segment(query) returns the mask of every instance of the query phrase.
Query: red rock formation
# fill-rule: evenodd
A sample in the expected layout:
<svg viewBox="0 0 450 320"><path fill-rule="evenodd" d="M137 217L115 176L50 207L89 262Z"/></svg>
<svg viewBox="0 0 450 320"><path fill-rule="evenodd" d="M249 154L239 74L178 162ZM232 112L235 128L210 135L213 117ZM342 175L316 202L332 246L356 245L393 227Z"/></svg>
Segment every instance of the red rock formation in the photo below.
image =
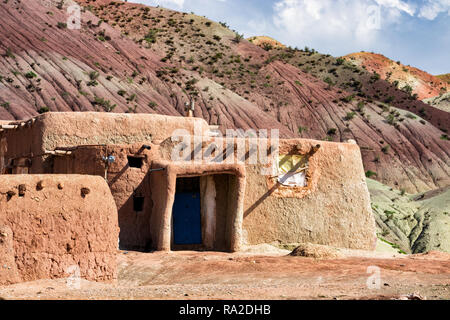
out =
<svg viewBox="0 0 450 320"><path fill-rule="evenodd" d="M57 29L56 24L67 21L67 11L58 9L54 6L46 7L40 2L24 2L10 1L9 3L0 3L0 13L3 22L0 26L0 39L1 47L0 74L2 78L0 85L0 105L7 105L0 108L0 119L26 119L46 110L57 111L107 111L122 112L159 113L167 115L186 115L185 105L190 99L181 84L194 79L194 74L180 70L173 65L161 62L161 56L134 43L87 11L82 16L82 21L92 21L84 24L81 30ZM290 134L288 130L267 115L253 116L259 113L258 108L230 91L211 81L204 79L196 87L195 91L203 92L194 115L210 120L213 116L211 105L222 110L226 109L227 116L219 115L215 121L228 127L235 126L246 129L250 127L277 128L286 136ZM201 90L206 86L210 86L217 99L209 101L210 94ZM99 36L102 32L112 39L108 41L100 41ZM163 74L169 74L172 79L167 80Z"/></svg>
<svg viewBox="0 0 450 320"><path fill-rule="evenodd" d="M446 73L448 74L444 74L436 76L438 78L445 82L449 85L450 85L450 73Z"/></svg>
<svg viewBox="0 0 450 320"><path fill-rule="evenodd" d="M380 54L364 52L360 52L347 55L344 58L354 63L359 66L364 66L368 71L378 73L382 79L388 80L390 82L399 81L398 87L403 88L407 85L411 86L413 93L417 94L419 99L421 100L433 97L439 95L443 90L450 90L450 84L443 80L426 72L414 67L403 65L400 61L396 62Z"/></svg>
<svg viewBox="0 0 450 320"><path fill-rule="evenodd" d="M287 47L278 41L270 37L266 36L256 36L248 39L250 42L264 49L273 48L278 48L276 47L282 48Z"/></svg>

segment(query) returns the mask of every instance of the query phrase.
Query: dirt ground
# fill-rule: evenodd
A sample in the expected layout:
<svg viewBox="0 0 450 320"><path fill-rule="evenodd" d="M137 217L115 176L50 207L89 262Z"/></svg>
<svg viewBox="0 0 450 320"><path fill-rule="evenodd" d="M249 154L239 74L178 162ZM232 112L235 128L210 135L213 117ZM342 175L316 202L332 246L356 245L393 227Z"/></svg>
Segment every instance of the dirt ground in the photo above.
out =
<svg viewBox="0 0 450 320"><path fill-rule="evenodd" d="M237 254L211 252L200 252L142 253L121 251L118 256L119 278L113 283L97 283L84 280L77 282L72 279L42 280L0 287L0 296L4 299L225 299L229 300L238 299L397 299L412 294L419 295L427 299L450 299L450 254L434 252L420 255L397 255L390 253L345 252L344 258L328 260L288 256L289 251L281 250L253 250ZM380 277L380 287L367 287L368 277L375 277L378 269Z"/></svg>

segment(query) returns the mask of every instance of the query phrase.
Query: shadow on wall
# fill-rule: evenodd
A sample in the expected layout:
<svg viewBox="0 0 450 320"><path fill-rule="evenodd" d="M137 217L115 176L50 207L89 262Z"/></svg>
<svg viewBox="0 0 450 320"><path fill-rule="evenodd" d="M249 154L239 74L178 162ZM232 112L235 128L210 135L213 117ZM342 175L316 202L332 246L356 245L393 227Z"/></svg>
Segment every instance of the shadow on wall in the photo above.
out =
<svg viewBox="0 0 450 320"><path fill-rule="evenodd" d="M246 217L260 205L277 190L280 186L279 182L270 189L259 199L250 207L244 212L244 218Z"/></svg>
<svg viewBox="0 0 450 320"><path fill-rule="evenodd" d="M133 188L133 191L125 202L118 210L120 232L119 237L119 248L122 250L132 250L144 252L152 252L152 244L150 223L153 206L150 178L152 172L148 172L142 180L137 186L130 184L129 187ZM130 167L128 163L110 182L110 188L114 188L114 183L119 180Z"/></svg>

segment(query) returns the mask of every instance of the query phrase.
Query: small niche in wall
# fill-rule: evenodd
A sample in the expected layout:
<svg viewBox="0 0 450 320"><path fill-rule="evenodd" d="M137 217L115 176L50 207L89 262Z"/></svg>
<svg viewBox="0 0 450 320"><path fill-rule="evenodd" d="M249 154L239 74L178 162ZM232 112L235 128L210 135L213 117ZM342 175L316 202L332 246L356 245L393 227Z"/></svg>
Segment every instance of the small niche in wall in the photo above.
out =
<svg viewBox="0 0 450 320"><path fill-rule="evenodd" d="M128 156L128 163L129 167L134 168L142 168L143 164L143 158L141 157L132 156Z"/></svg>
<svg viewBox="0 0 450 320"><path fill-rule="evenodd" d="M145 198L141 196L134 196L133 199L133 210L136 212L142 212L144 209L144 202Z"/></svg>

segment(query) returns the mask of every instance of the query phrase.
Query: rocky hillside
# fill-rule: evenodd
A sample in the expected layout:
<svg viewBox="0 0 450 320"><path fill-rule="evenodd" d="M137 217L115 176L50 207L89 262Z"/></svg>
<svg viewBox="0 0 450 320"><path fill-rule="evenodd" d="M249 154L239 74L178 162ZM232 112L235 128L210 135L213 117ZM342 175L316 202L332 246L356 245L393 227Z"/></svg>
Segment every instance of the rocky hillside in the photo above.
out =
<svg viewBox="0 0 450 320"><path fill-rule="evenodd" d="M78 0L84 6L82 30L69 30L65 25L66 18L65 7L72 1L65 1L61 9L56 5L48 7L39 2L10 1L0 3L0 14L3 20L0 29L0 119L21 119L46 111L78 111L97 110L109 112L140 112L185 115L185 102L196 100L195 115L221 128L278 128L283 137L305 137L336 141L356 140L360 146L367 174L392 187L403 188L412 193L444 187L450 184L450 147L445 131L449 128L450 120L448 113L423 103L407 92L398 88L363 68L307 48L303 50L279 47L259 47L228 28L225 23L218 23L195 15L118 1L100 0L94 1Z"/></svg>
<svg viewBox="0 0 450 320"><path fill-rule="evenodd" d="M424 102L434 107L438 108L447 112L450 112L450 92L447 92L436 97L425 99Z"/></svg>
<svg viewBox="0 0 450 320"><path fill-rule="evenodd" d="M358 52L343 57L359 67L363 67L370 72L375 72L380 75L381 79L387 80L406 91L410 91L414 94L421 100L433 97L450 90L450 85L444 80L414 67L404 65L399 61L394 61L380 54L364 52Z"/></svg>
<svg viewBox="0 0 450 320"><path fill-rule="evenodd" d="M285 48L287 47L278 41L270 37L266 36L255 36L248 39L247 40L252 43L266 50L270 50L274 48Z"/></svg>
<svg viewBox="0 0 450 320"><path fill-rule="evenodd" d="M448 73L446 74L438 75L437 77L448 84L449 86L450 84L450 73Z"/></svg>
<svg viewBox="0 0 450 320"><path fill-rule="evenodd" d="M3 19L0 28L0 119L24 119L42 112L53 111L79 111L132 112L158 113L170 115L185 115L185 103L189 101L191 94L198 96L196 115L205 118L212 123L219 123L224 126L245 128L256 127L278 128L283 136L291 136L290 132L275 120L264 114L254 117L260 111L257 107L231 91L212 81L188 70L181 69L172 64L163 62L160 54L136 44L88 11L82 13L82 30L70 30L67 26L66 7L74 3L66 0L61 7L57 4L45 7L41 1L16 1L0 2L0 15Z"/></svg>
<svg viewBox="0 0 450 320"><path fill-rule="evenodd" d="M371 194L372 204L372 208L375 214L379 238L395 246L406 253L414 253L427 252L431 250L436 250L450 252L450 187L443 188L428 192L417 194L409 194L402 190L395 190L376 181L367 179L367 183Z"/></svg>
<svg viewBox="0 0 450 320"><path fill-rule="evenodd" d="M341 91L349 92L356 96L370 102L377 102L381 109L383 104L399 108L416 114L429 121L435 126L443 130L448 130L450 123L450 114L436 108L430 106L419 100L417 95L413 94L412 91L397 84L382 79L379 73L367 71L364 66L360 68L352 62L342 58L335 58L328 55L320 54L314 49L306 47L302 50L288 48L285 50L280 49L272 50L272 59L280 60L300 68L304 72L308 73L328 84L329 88L337 88Z"/></svg>

